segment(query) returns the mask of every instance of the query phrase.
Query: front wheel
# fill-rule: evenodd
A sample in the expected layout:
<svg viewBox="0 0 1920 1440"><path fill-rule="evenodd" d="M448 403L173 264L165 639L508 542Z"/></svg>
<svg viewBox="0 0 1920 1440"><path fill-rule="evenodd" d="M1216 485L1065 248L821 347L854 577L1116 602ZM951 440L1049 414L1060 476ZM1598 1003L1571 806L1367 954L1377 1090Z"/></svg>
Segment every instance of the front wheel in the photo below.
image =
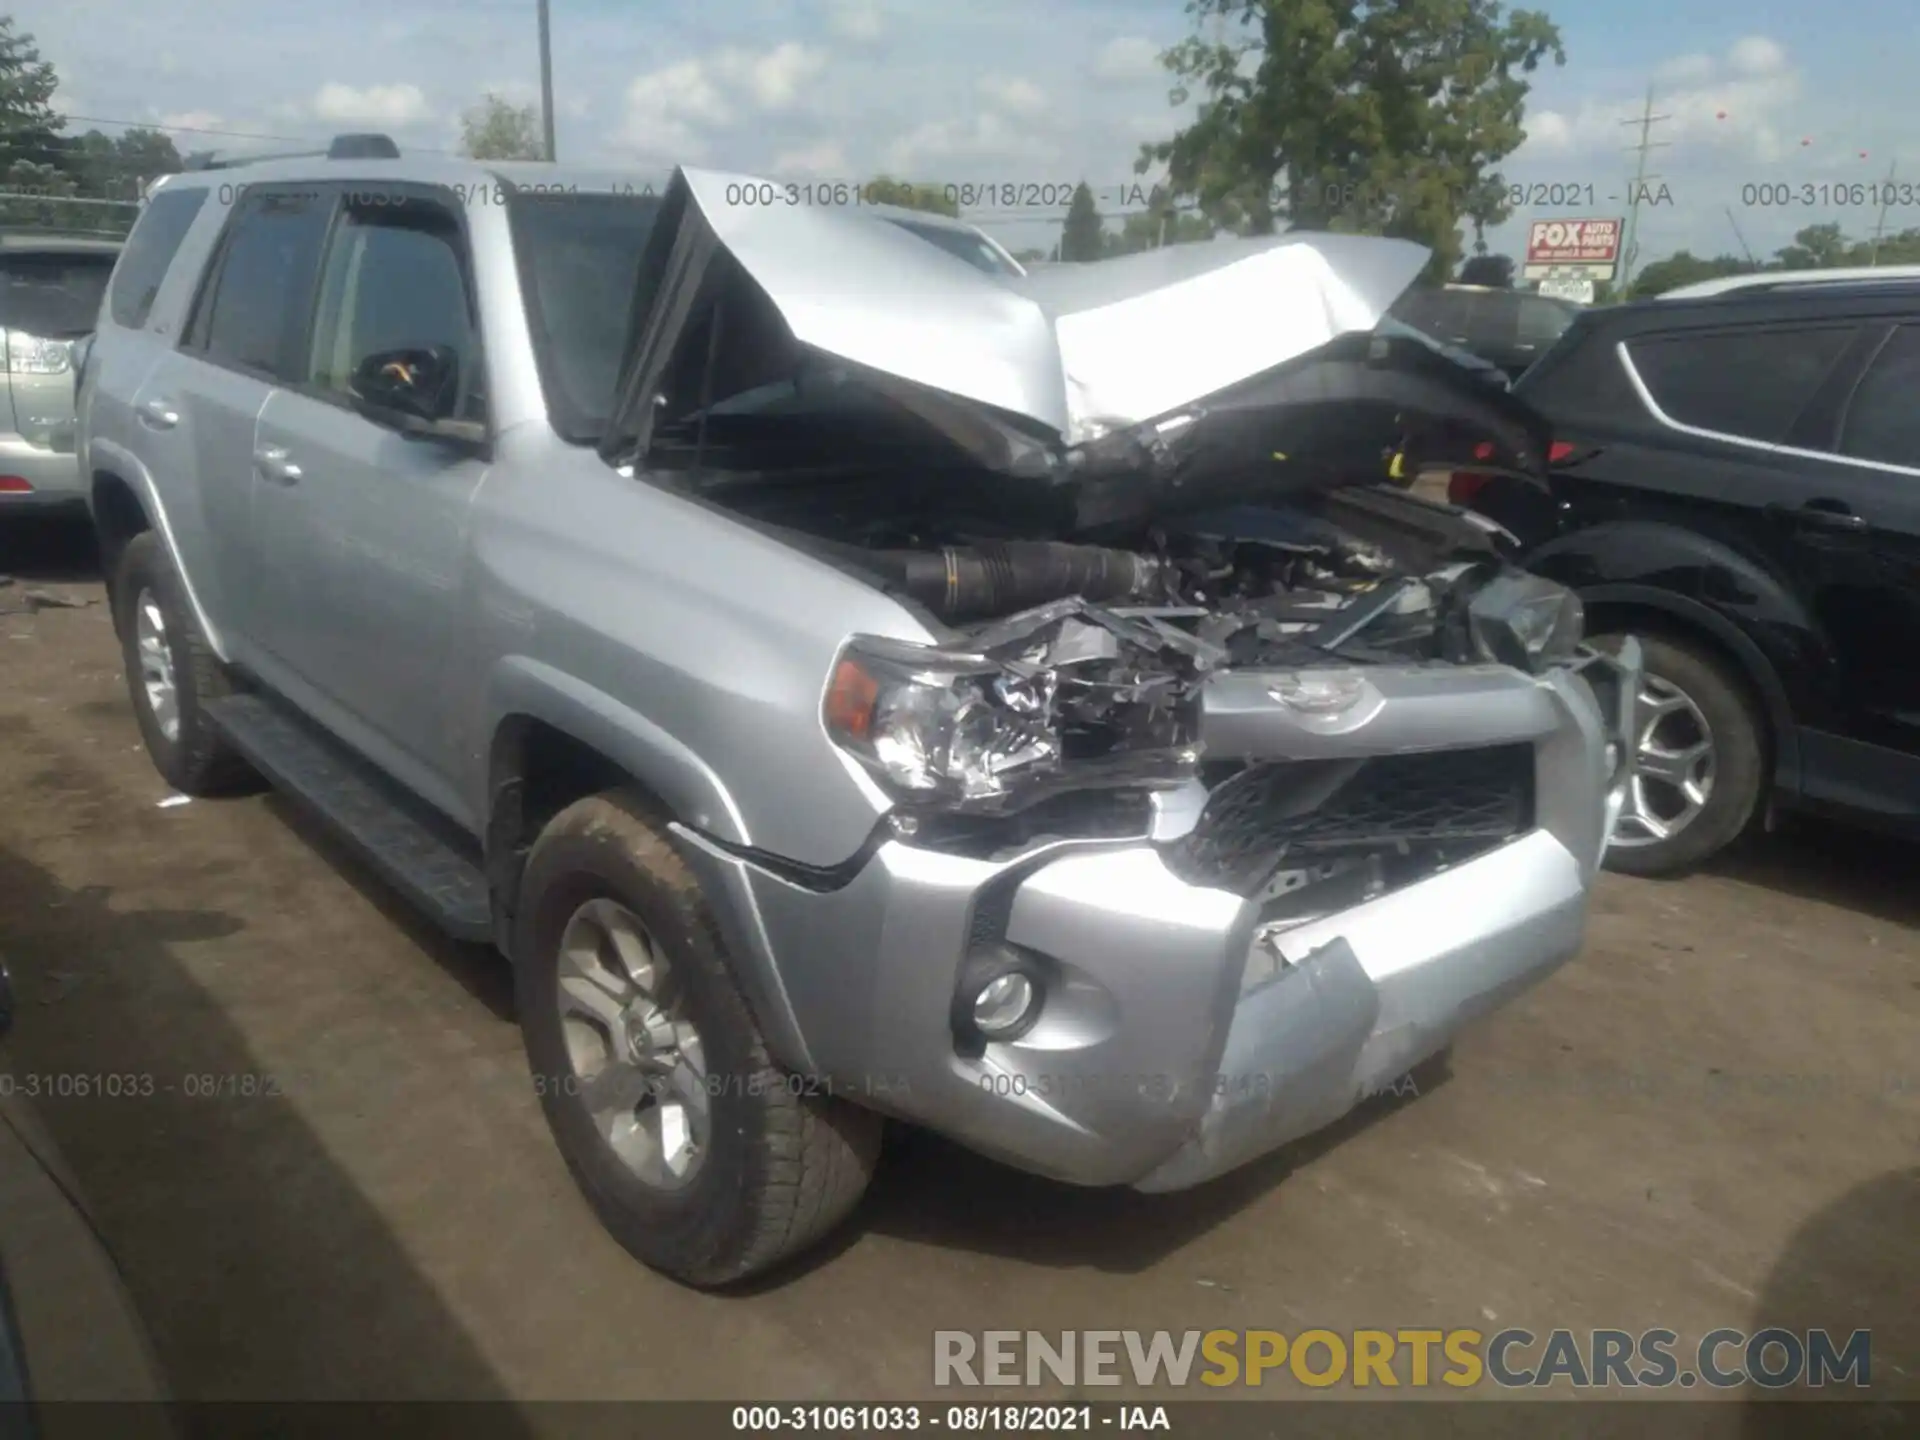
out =
<svg viewBox="0 0 1920 1440"><path fill-rule="evenodd" d="M1695 867L1740 838L1755 818L1765 781L1762 717L1750 690L1721 657L1681 637L1640 636L1645 674L1634 707L1636 773L1605 859L1608 869L1644 876L1670 875Z"/></svg>
<svg viewBox="0 0 1920 1440"><path fill-rule="evenodd" d="M516 992L526 1050L551 1130L575 1180L607 1229L642 1262L691 1285L709 1287L743 1279L812 1244L848 1215L866 1188L878 1155L882 1120L776 1067L735 980L696 880L657 823L633 799L612 792L574 803L549 823L531 850L521 890L515 950Z"/></svg>

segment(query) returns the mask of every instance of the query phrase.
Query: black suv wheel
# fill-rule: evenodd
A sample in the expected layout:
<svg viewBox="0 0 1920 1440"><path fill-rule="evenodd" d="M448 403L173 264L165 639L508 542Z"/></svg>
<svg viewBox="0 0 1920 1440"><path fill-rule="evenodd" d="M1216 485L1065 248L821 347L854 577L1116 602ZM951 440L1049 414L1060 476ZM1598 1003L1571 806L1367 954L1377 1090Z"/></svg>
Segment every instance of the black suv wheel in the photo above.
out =
<svg viewBox="0 0 1920 1440"><path fill-rule="evenodd" d="M1641 636L1645 674L1635 709L1637 773L1606 858L1609 869L1647 876L1674 874L1694 867L1741 837L1757 811L1765 774L1761 718L1750 691L1722 659L1695 642L1673 637Z"/></svg>

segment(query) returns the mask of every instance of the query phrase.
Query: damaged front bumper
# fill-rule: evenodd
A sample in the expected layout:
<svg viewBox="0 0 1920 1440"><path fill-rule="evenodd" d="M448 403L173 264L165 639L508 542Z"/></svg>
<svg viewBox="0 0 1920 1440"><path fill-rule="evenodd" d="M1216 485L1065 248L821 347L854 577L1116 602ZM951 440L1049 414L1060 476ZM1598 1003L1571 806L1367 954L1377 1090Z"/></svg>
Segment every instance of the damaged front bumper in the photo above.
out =
<svg viewBox="0 0 1920 1440"><path fill-rule="evenodd" d="M1350 761L1385 779L1364 803L1278 817L1245 804L1231 816L1201 782L1157 795L1142 834L1104 838L1034 835L1016 852L981 857L887 838L850 877L806 885L680 830L736 953L774 974L813 1073L843 1096L937 1130L1015 1166L1073 1183L1171 1191L1197 1184L1326 1125L1445 1046L1463 1025L1573 957L1582 943L1589 894L1631 774L1630 713L1640 671L1634 642L1613 655L1590 651L1537 677L1507 667L1409 665L1368 670L1377 701L1331 725L1259 704L1257 671L1217 675L1207 707L1208 752L1241 754L1272 768ZM990 952L1024 955L1045 979L1039 1018L1016 1040L970 1047L956 1040L956 987L971 958ZM1281 824L1308 850L1338 831L1345 850L1320 850L1297 884L1248 889L1228 881L1234 854ZM1482 776L1512 775L1525 801L1496 836ZM1421 860L1420 843L1452 831L1479 836L1461 859Z"/></svg>

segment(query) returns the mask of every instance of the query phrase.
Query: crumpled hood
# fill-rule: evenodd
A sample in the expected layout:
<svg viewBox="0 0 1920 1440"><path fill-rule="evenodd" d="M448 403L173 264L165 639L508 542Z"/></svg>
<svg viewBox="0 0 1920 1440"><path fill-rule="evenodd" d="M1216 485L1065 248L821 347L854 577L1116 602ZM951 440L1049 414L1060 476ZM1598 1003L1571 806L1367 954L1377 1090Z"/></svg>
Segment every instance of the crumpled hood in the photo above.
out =
<svg viewBox="0 0 1920 1440"><path fill-rule="evenodd" d="M1181 245L1093 263L1050 266L1021 278L990 277L898 227L847 209L785 204L782 187L747 176L681 168L669 184L640 275L610 442L647 449L660 385L693 324L703 290L729 257L757 286L797 345L864 371L870 381L927 418L989 467L1009 474L1031 469L1036 428L1050 450L1111 449L1115 439L1157 445L1147 422L1161 422L1306 357L1363 343L1424 267L1429 251L1408 241L1366 236L1295 234ZM1351 399L1352 384L1299 374L1257 404L1286 406ZM1467 408L1485 399L1461 372ZM1431 367L1424 367L1422 403L1431 398ZM1009 419L1026 435L1010 441Z"/></svg>

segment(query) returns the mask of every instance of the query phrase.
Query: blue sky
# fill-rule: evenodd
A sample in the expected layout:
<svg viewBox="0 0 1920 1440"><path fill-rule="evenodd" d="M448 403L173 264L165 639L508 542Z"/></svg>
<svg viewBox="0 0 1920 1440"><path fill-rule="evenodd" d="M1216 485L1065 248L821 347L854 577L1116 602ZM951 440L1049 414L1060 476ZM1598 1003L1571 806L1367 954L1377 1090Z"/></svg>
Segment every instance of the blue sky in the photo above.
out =
<svg viewBox="0 0 1920 1440"><path fill-rule="evenodd" d="M1139 143L1167 135L1180 122L1155 54L1191 28L1180 0L724 0L552 0L558 146L563 159L623 164L662 174L677 160L793 180L865 179L881 169L939 183L1017 182L1058 191L1083 177L1111 195L1131 183ZM1633 164L1629 126L1651 82L1659 114L1653 165L1672 200L1641 210L1642 261L1679 249L1737 250L1734 223L1756 253L1778 248L1801 226L1833 220L1859 235L1874 228L1876 206L1756 205L1756 184L1816 185L1882 179L1895 161L1902 179L1920 184L1920 27L1913 0L1856 0L1845 7L1760 7L1731 0L1548 0L1541 7L1560 24L1569 61L1539 73L1528 110L1529 142L1503 165L1510 182L1575 186L1577 203L1520 213L1491 240L1495 249L1518 252L1526 220L1617 214ZM187 133L221 129L308 140L346 129L385 129L405 145L453 149L461 111L490 88L520 102L538 96L534 0L337 0L319 7L248 0L178 0L134 6L123 0L58 0L14 9L64 79L56 102L72 116L173 126L180 149L259 143ZM974 217L1012 246L1049 243L1058 233L1059 205L982 209ZM1920 204L1890 211L1888 229L1920 225Z"/></svg>

